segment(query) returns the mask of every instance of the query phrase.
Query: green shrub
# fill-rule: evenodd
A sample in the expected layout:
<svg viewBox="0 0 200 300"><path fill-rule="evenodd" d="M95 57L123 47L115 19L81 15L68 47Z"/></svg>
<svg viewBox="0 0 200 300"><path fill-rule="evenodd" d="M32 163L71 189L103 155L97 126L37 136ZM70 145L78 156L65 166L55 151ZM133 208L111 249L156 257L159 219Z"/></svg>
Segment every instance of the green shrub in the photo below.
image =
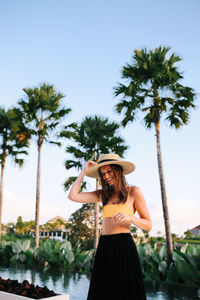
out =
<svg viewBox="0 0 200 300"><path fill-rule="evenodd" d="M94 250L92 249L85 251L82 250L79 242L74 248L69 241L62 242L48 239L40 239L39 248L37 248L33 245L31 239L24 239L13 241L13 236L11 241L4 240L0 242L0 263L8 266L11 264L21 264L32 268L35 265L43 267L44 269L51 268L64 269L73 272L81 272L90 273L94 262ZM173 260L169 267L167 264L167 253L166 244L162 242L158 242L152 241L149 243L137 245L137 248L140 259L143 272L146 280L155 281L160 281L172 283L183 284L190 286L200 286L200 246L185 244L178 249L173 249Z"/></svg>

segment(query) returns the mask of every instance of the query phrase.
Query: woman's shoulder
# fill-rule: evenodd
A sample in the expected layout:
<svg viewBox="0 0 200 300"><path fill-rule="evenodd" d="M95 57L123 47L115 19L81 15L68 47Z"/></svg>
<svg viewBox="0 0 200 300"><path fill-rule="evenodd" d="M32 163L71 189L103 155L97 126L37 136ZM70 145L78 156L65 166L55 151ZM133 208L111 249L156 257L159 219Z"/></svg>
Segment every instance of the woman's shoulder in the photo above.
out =
<svg viewBox="0 0 200 300"><path fill-rule="evenodd" d="M135 203L139 201L140 203L144 198L144 196L141 190L138 186L131 186L130 190L130 194L133 198Z"/></svg>
<svg viewBox="0 0 200 300"><path fill-rule="evenodd" d="M132 185L128 187L129 189L129 193L134 194L139 192L140 190L140 188L138 186Z"/></svg>

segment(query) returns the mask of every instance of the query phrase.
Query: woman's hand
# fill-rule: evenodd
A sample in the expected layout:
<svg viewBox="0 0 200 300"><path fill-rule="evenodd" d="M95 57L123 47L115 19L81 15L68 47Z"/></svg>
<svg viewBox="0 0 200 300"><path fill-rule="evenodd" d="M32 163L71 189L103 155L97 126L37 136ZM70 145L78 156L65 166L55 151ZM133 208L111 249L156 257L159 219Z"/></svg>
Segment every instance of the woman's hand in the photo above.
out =
<svg viewBox="0 0 200 300"><path fill-rule="evenodd" d="M88 161L85 165L84 169L83 169L86 174L86 172L90 167L91 167L97 164L96 162L92 161Z"/></svg>
<svg viewBox="0 0 200 300"><path fill-rule="evenodd" d="M129 215L125 214L121 212L119 212L115 213L112 217L112 221L117 224L122 225L129 227L131 225L132 221L132 217Z"/></svg>

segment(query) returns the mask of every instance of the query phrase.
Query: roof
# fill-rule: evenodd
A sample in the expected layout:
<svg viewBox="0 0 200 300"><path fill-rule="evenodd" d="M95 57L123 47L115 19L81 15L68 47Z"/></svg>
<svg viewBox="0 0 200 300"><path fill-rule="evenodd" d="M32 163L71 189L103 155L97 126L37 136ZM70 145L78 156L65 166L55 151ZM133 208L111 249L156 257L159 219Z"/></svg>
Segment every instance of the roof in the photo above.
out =
<svg viewBox="0 0 200 300"><path fill-rule="evenodd" d="M51 219L46 223L55 223L59 220L60 220L65 223L67 223L67 221L63 218L59 216L55 216L55 217Z"/></svg>
<svg viewBox="0 0 200 300"><path fill-rule="evenodd" d="M190 231L195 230L200 230L200 225L196 226L196 227L191 229Z"/></svg>

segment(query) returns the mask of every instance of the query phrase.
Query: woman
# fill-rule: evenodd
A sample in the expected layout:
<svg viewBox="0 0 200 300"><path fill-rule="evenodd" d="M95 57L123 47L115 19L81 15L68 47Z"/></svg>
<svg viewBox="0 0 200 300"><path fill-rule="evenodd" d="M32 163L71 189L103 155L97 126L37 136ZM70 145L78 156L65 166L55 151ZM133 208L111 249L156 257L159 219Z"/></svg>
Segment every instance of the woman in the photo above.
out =
<svg viewBox="0 0 200 300"><path fill-rule="evenodd" d="M144 300L146 299L142 276L142 272L136 247L130 233L130 228L131 224L147 231L151 230L152 226L151 220L146 205L143 195L139 188L127 185L125 179L125 175L131 173L136 168L133 163L126 161L121 161L118 155L114 154L105 154L100 157L98 163L91 161L87 162L84 168L73 185L68 196L71 200L82 203L89 203L102 202L103 206L102 216L103 218L103 228L101 237L100 237L93 268L87 300ZM80 192L81 183L85 175L94 178L100 178L102 189L91 192ZM134 216L137 210L139 218Z"/></svg>

